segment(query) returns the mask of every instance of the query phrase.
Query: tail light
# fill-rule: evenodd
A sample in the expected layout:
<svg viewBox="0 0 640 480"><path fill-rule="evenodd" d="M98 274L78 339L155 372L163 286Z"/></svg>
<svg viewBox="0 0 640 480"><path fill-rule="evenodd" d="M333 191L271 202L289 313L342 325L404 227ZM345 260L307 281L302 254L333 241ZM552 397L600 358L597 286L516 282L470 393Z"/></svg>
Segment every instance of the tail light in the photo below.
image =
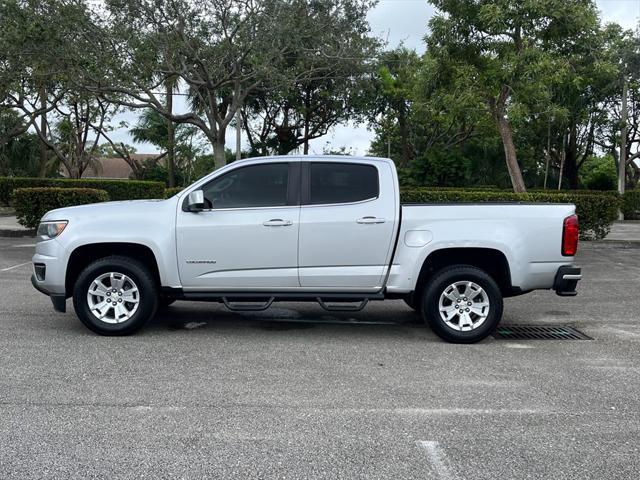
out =
<svg viewBox="0 0 640 480"><path fill-rule="evenodd" d="M562 247L562 256L574 256L577 251L579 232L579 224L577 215L572 215L565 218L563 224Z"/></svg>

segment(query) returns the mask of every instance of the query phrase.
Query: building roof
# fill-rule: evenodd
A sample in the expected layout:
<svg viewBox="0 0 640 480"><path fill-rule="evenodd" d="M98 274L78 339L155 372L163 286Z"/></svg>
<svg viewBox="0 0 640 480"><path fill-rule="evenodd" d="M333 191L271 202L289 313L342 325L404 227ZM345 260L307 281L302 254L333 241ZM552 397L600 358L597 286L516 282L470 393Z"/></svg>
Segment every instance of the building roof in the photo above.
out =
<svg viewBox="0 0 640 480"><path fill-rule="evenodd" d="M118 179L129 179L132 174L132 169L126 161L119 157L103 157L98 159L101 165L101 169L99 169L97 173L92 167L87 168L83 173L82 178ZM131 154L131 157L136 160L150 160L157 158L159 154L139 154ZM63 176L68 176L68 174L64 168L61 172Z"/></svg>

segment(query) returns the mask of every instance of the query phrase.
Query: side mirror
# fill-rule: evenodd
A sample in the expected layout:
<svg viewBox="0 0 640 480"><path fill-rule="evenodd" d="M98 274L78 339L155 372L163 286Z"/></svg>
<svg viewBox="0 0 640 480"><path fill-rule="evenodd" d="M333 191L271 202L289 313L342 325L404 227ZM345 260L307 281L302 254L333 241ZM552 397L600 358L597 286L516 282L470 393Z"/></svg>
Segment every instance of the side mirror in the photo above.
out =
<svg viewBox="0 0 640 480"><path fill-rule="evenodd" d="M190 212L199 212L205 209L203 190L196 190L189 193L187 200L187 210Z"/></svg>

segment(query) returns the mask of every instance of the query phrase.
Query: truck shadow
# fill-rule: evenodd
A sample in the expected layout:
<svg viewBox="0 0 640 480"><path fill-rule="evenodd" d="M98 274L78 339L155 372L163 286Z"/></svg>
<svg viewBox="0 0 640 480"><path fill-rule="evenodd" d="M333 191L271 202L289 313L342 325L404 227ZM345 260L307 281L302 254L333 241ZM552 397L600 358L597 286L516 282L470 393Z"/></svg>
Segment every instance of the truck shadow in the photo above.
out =
<svg viewBox="0 0 640 480"><path fill-rule="evenodd" d="M230 311L217 304L204 304L192 302L178 302L173 305L160 311L145 330L164 330L179 331L199 329L214 330L243 330L247 329L271 332L302 330L316 330L325 331L337 329L362 331L363 329L388 330L428 330L420 317L402 304L390 309L390 305L369 307L359 312L328 312L313 304L293 304L283 303L263 311L248 311L242 312Z"/></svg>

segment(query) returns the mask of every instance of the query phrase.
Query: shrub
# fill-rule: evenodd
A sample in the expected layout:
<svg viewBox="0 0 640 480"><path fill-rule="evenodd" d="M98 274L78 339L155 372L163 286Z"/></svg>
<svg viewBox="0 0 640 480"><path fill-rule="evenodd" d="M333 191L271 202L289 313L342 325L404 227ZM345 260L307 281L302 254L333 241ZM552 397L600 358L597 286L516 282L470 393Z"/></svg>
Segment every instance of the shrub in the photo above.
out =
<svg viewBox="0 0 640 480"><path fill-rule="evenodd" d="M34 188L41 187L64 188L83 188L103 190L107 192L111 200L150 199L161 199L164 195L164 184L159 182L128 180L74 179L37 178L17 177L0 177L0 204L8 205L9 203L12 191L18 188Z"/></svg>
<svg viewBox="0 0 640 480"><path fill-rule="evenodd" d="M401 198L403 202L429 203L438 202L489 202L493 201L522 202L574 203L580 220L581 237L585 239L590 238L599 239L603 238L609 233L611 225L616 219L620 205L620 201L618 196L600 192L596 194L587 194L571 192L559 193L533 192L522 194L504 191L431 190L427 188L416 188L401 190Z"/></svg>
<svg viewBox="0 0 640 480"><path fill-rule="evenodd" d="M611 155L606 155L602 157L589 157L585 162L582 169L582 182L587 188L595 190L615 190L617 185L617 168L614 159Z"/></svg>
<svg viewBox="0 0 640 480"><path fill-rule="evenodd" d="M25 227L33 229L37 227L43 215L48 211L59 208L77 205L108 201L109 197L105 190L82 188L21 188L15 189L13 193L12 202L16 210L16 216L19 223Z"/></svg>
<svg viewBox="0 0 640 480"><path fill-rule="evenodd" d="M164 199L169 198L173 196L183 190L183 187L168 187L170 188L165 188L164 193Z"/></svg>
<svg viewBox="0 0 640 480"><path fill-rule="evenodd" d="M640 219L640 189L626 191L623 195L621 208L625 219Z"/></svg>

